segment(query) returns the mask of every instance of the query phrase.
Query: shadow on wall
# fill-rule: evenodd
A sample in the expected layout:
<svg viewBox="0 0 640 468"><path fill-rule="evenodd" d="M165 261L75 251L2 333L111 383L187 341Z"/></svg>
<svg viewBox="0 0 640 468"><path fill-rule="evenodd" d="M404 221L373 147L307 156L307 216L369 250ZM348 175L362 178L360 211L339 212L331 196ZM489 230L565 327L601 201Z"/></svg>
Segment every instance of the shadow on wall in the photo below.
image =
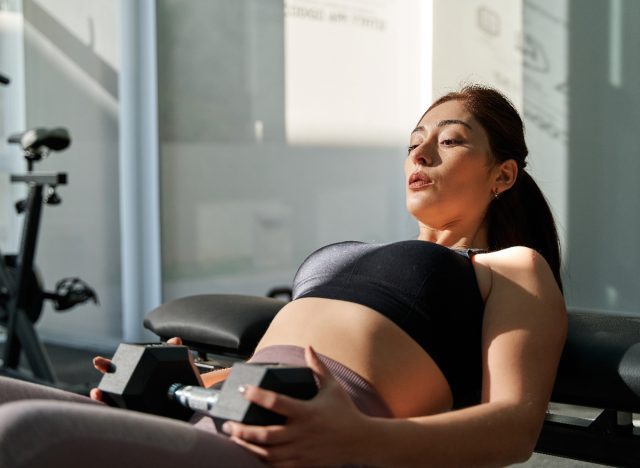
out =
<svg viewBox="0 0 640 468"><path fill-rule="evenodd" d="M89 18L90 41L87 45L81 41L62 25L35 1L31 0L26 0L24 4L24 15L26 20L35 30L44 35L50 43L65 53L66 57L71 60L82 70L87 74L116 100L118 99L118 71L94 52L94 36L95 26L93 20Z"/></svg>

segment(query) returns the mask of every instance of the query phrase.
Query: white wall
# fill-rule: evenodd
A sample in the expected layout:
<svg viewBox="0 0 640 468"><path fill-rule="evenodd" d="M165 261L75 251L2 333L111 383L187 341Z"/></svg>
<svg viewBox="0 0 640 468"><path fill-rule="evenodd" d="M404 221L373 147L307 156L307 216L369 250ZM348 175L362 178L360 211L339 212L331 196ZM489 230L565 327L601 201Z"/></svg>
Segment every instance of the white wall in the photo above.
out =
<svg viewBox="0 0 640 468"><path fill-rule="evenodd" d="M16 132L23 130L25 126L24 80L23 21L21 10L21 2L14 2L0 6L0 72L11 80L8 86L0 86L0 200L12 200L24 197L26 189L9 182L9 174L22 170L24 164L17 146L7 144L7 137ZM14 251L19 241L19 219L13 208L13 203L0 203L0 251L8 253Z"/></svg>

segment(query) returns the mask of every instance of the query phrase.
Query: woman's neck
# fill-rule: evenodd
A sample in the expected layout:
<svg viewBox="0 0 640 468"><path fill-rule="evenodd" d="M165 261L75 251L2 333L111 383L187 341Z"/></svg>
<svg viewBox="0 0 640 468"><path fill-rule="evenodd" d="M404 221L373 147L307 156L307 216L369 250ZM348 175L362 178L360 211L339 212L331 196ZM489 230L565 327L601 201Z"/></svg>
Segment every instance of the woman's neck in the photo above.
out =
<svg viewBox="0 0 640 468"><path fill-rule="evenodd" d="M449 226L442 229L435 228L419 222L419 233L418 240L428 241L452 248L467 248L488 249L488 241L487 230L483 223L474 228L468 228L464 229L459 226Z"/></svg>

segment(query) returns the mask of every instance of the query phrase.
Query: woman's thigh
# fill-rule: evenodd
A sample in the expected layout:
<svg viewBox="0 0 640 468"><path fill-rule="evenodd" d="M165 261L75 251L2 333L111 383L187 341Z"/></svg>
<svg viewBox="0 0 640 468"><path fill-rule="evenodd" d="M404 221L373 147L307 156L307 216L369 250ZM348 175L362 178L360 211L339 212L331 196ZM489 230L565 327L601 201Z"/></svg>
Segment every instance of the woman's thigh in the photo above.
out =
<svg viewBox="0 0 640 468"><path fill-rule="evenodd" d="M41 400L11 401L0 406L0 466L23 468L50 466L107 468L148 466L173 468L182 466L197 467L226 466L265 467L263 463L247 451L223 436L199 429L187 423L150 415L98 405L83 405L76 402Z"/></svg>
<svg viewBox="0 0 640 468"><path fill-rule="evenodd" d="M0 376L0 404L18 400L33 399L43 399L61 401L71 401L81 403L97 404L102 405L101 403L92 400L88 397L70 392L42 385L6 377Z"/></svg>

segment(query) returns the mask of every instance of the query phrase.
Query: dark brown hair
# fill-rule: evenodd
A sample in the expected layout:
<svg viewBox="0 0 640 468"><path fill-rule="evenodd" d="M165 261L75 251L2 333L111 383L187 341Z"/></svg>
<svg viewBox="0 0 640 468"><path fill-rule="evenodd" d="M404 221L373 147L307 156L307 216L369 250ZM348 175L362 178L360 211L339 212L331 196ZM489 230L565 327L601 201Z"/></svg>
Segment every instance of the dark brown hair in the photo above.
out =
<svg viewBox="0 0 640 468"><path fill-rule="evenodd" d="M555 222L547 201L536 183L526 170L528 150L525 142L523 122L513 104L501 93L494 89L479 85L464 86L460 91L448 93L434 102L426 112L447 101L459 100L487 132L492 157L499 163L512 158L518 165L518 176L513 186L491 202L487 214L489 250L498 250L517 245L526 246L538 251L545 259L551 268L558 285L562 288L560 273L560 247Z"/></svg>

